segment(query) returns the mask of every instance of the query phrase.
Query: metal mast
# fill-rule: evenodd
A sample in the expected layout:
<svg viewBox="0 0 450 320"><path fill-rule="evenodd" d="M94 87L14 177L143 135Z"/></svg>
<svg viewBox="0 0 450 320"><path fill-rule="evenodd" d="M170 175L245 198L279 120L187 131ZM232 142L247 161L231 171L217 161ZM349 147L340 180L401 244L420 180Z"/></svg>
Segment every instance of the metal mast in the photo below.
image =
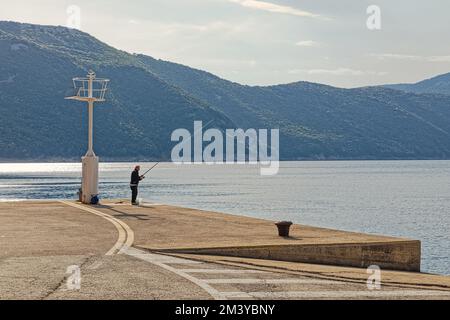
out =
<svg viewBox="0 0 450 320"><path fill-rule="evenodd" d="M82 159L82 202L88 204L92 203L92 198L98 195L98 172L99 158L95 155L93 145L93 129L94 107L94 102L103 102L109 80L96 78L96 75L91 69L86 78L74 78L73 81L76 92L74 96L65 98L80 101L84 101L88 103L88 150L86 154Z"/></svg>

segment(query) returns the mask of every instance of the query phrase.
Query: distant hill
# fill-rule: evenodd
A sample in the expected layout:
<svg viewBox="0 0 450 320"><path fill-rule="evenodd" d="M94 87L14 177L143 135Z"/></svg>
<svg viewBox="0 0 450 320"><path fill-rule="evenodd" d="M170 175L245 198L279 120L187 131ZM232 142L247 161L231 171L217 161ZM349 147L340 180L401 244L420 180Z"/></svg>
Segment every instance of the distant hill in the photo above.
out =
<svg viewBox="0 0 450 320"><path fill-rule="evenodd" d="M83 104L62 99L70 93L72 77L85 75L88 69L93 68L98 75L112 80L106 103L99 104L96 110L95 150L104 160L169 159L172 146L170 135L175 128L192 128L194 120L212 121L209 127L228 128L280 128L281 157L286 160L305 159L450 159L450 97L442 94L419 94L379 87L345 89L305 82L271 86L245 86L222 79L212 74L185 66L140 55L133 55L113 48L82 32L61 27L43 26L0 21L0 160L12 159L33 160L76 159L86 151L86 112Z"/></svg>
<svg viewBox="0 0 450 320"><path fill-rule="evenodd" d="M450 145L447 141L450 130L450 126L445 119L449 120L450 112L450 98L434 95L418 95L377 87L350 89L342 89L329 86L305 82L301 82L283 85L260 87L244 86L221 79L209 73L197 70L181 65L163 61L140 55L139 58L154 74L196 96L224 113L238 125L244 127L279 127L282 134L281 142L283 158L292 159L385 159L408 158L435 158L446 157Z"/></svg>
<svg viewBox="0 0 450 320"><path fill-rule="evenodd" d="M65 101L64 97L72 94L72 77L85 75L90 68L94 69L99 76L112 79L106 103L98 104L95 111L95 149L98 154L110 159L169 159L172 144L169 137L174 129L187 126L191 127L195 120L213 121L215 126L223 128L235 125L226 116L140 67L133 56L110 47L85 33L60 27L51 27L5 22L0 22L0 135L0 159L77 159L86 152L86 104L72 101Z"/></svg>
<svg viewBox="0 0 450 320"><path fill-rule="evenodd" d="M411 84L401 84L385 85L384 87L415 93L428 93L443 94L450 95L450 72L445 74L439 75L429 79L421 81L417 83Z"/></svg>

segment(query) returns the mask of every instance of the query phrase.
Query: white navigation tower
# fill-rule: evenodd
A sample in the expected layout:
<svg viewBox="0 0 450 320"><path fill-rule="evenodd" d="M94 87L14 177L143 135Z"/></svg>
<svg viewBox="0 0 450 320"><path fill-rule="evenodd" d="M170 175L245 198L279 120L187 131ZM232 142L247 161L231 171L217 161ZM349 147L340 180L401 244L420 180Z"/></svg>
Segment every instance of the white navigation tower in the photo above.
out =
<svg viewBox="0 0 450 320"><path fill-rule="evenodd" d="M75 96L65 98L80 101L88 102L88 150L86 154L82 159L82 202L86 204L90 204L93 197L98 195L98 169L99 159L95 154L93 148L93 120L94 102L101 102L105 101L105 95L109 81L108 79L97 78L94 72L90 70L86 78L74 78L73 82L75 90Z"/></svg>

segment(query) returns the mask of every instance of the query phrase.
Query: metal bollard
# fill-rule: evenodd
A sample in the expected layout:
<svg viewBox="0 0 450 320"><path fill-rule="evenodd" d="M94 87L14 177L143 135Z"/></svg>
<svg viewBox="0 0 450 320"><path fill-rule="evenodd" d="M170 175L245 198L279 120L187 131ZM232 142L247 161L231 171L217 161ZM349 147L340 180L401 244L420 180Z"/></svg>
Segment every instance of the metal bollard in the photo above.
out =
<svg viewBox="0 0 450 320"><path fill-rule="evenodd" d="M277 226L279 235L281 237L289 237L289 234L290 228L293 223L289 221L282 221L275 224Z"/></svg>

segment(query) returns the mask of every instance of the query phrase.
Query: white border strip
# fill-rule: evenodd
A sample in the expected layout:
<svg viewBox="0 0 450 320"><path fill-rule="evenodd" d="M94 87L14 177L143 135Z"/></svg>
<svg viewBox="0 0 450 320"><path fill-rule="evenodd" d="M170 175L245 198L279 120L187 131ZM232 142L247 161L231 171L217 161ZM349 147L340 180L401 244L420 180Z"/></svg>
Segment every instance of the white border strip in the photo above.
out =
<svg viewBox="0 0 450 320"><path fill-rule="evenodd" d="M200 287L204 290L216 300L227 300L226 296L217 290L212 287L204 281L196 278L188 274L182 270L174 268L165 264L161 262L155 261L151 255L146 255L146 252L135 248L132 248L125 251L125 253L129 255L150 263L160 267L164 269L174 273L181 277L186 279Z"/></svg>
<svg viewBox="0 0 450 320"><path fill-rule="evenodd" d="M318 285L339 284L343 284L343 282L335 281L321 280L299 279L244 279L234 278L232 279L205 279L204 281L210 284L299 284Z"/></svg>
<svg viewBox="0 0 450 320"><path fill-rule="evenodd" d="M414 290L378 291L371 291L368 290L364 291L302 291L280 292L222 292L228 298L250 298L248 297L267 299L286 298L309 299L326 299L328 298L333 299L352 298L356 299L367 298L399 298L401 299L407 297L439 297L441 296L450 297L450 292L434 290Z"/></svg>

